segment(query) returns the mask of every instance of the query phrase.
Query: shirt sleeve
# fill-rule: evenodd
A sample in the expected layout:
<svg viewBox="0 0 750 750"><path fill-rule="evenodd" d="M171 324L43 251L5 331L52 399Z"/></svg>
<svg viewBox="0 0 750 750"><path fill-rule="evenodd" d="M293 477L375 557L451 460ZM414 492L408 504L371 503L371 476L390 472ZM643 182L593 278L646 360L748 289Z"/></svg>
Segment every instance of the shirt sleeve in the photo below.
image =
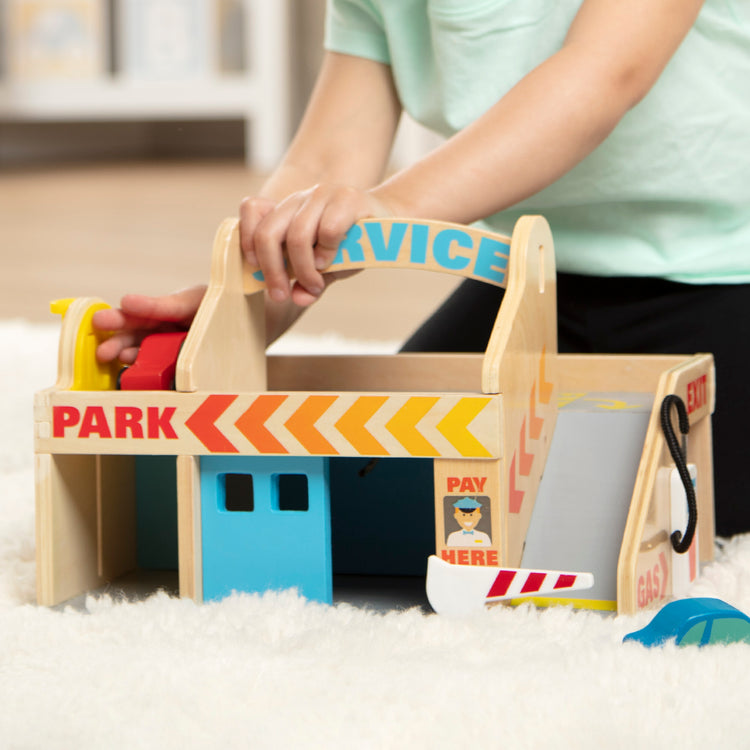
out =
<svg viewBox="0 0 750 750"><path fill-rule="evenodd" d="M369 59L390 65L390 56L382 18L379 12L370 0L327 0L324 46L327 50Z"/></svg>

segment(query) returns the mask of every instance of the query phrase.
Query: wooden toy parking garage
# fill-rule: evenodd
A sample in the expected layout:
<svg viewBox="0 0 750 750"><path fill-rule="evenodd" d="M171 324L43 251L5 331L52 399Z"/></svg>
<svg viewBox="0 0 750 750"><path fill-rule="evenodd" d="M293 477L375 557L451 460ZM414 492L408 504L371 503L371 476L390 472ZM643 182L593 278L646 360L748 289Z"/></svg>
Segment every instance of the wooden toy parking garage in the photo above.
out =
<svg viewBox="0 0 750 750"><path fill-rule="evenodd" d="M462 613L505 599L532 598L538 603L571 602L577 606L631 612L679 596L713 552L711 424L714 396L713 359L707 354L685 356L565 355L557 354L554 251L548 224L541 217L522 217L509 238L462 226L403 220L363 221L353 227L329 270L389 266L447 272L505 287L505 294L485 354L409 354L369 356L265 356L262 278L242 262L236 221L228 220L219 227L213 251L209 288L177 358L174 375L161 373L149 390L117 390L118 368L97 365L91 315L105 303L94 299L67 300L55 308L63 314L57 385L36 395L35 411L38 601L48 606L100 587L138 568L176 567L181 595L203 601L231 593L296 587L308 598L331 602L333 573L425 576L429 601L437 612ZM674 448L673 403L689 433L686 447Z"/></svg>

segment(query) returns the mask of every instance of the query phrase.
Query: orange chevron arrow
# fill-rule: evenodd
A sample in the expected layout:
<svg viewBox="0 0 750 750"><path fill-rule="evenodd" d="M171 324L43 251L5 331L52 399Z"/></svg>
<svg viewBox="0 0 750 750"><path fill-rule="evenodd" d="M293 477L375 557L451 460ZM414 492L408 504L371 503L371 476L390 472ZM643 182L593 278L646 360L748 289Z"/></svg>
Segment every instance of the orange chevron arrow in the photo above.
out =
<svg viewBox="0 0 750 750"><path fill-rule="evenodd" d="M545 380L545 348L543 348L540 359L539 372L539 394L540 402L547 405L550 401L554 387L553 383Z"/></svg>
<svg viewBox="0 0 750 750"><path fill-rule="evenodd" d="M381 445L365 427L367 422L387 400L387 396L360 396L354 403L340 418L335 424L340 433L347 439L357 452L363 455L388 455L388 451Z"/></svg>
<svg viewBox="0 0 750 750"><path fill-rule="evenodd" d="M234 424L253 446L262 454L287 454L288 450L281 443L264 425L267 420L286 399L287 395L277 394L259 395Z"/></svg>
<svg viewBox="0 0 750 750"><path fill-rule="evenodd" d="M468 429L468 425L485 407L492 399L484 398L464 397L458 402L437 425L437 428L458 451L464 457L491 457L490 453L474 436Z"/></svg>
<svg viewBox="0 0 750 750"><path fill-rule="evenodd" d="M525 417L522 423L519 441L519 445L520 457L519 455L520 472L522 476L529 476L532 466L534 457L534 453L527 453L525 449L526 441L526 421Z"/></svg>
<svg viewBox="0 0 750 750"><path fill-rule="evenodd" d="M514 453L510 466L509 475L509 498L508 505L510 513L516 514L520 512L522 506L525 493L523 490L516 489L516 454Z"/></svg>
<svg viewBox="0 0 750 750"><path fill-rule="evenodd" d="M531 438L535 440L540 437L542 429L544 423L544 419L536 416L535 412L536 408L536 382L533 383L531 392L529 410L529 417L530 427L529 431Z"/></svg>
<svg viewBox="0 0 750 750"><path fill-rule="evenodd" d="M315 427L315 423L336 400L338 396L318 396L314 395L308 397L296 411L290 416L285 425L310 454L321 455L327 454L338 455L338 452Z"/></svg>
<svg viewBox="0 0 750 750"><path fill-rule="evenodd" d="M415 396L409 398L406 402L385 425L389 431L407 450L412 456L440 456L439 452L432 446L416 428L417 423L424 417L439 399L435 397Z"/></svg>
<svg viewBox="0 0 750 750"><path fill-rule="evenodd" d="M190 417L185 421L185 425L204 445L211 453L238 453L238 450L215 425L216 421L236 399L236 395L224 394L220 395L211 395L207 397Z"/></svg>

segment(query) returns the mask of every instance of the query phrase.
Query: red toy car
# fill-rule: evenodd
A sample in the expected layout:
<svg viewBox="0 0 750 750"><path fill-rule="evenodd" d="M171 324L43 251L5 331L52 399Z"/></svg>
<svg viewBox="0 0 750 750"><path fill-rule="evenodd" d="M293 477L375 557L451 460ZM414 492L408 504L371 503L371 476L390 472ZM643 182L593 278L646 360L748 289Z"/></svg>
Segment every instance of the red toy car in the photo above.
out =
<svg viewBox="0 0 750 750"><path fill-rule="evenodd" d="M143 339L138 355L134 364L123 369L120 373L118 380L118 388L122 390L174 390L174 383L177 359L183 343L187 335L187 331L178 331L152 334Z"/></svg>

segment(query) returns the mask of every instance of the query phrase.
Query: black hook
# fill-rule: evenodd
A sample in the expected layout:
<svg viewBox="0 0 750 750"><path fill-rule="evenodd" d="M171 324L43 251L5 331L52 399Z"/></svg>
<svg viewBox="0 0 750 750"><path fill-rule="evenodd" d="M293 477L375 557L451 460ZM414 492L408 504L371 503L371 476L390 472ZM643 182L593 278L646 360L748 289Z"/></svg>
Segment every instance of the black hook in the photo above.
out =
<svg viewBox="0 0 750 750"><path fill-rule="evenodd" d="M671 394L665 397L661 406L661 427L671 455L679 474L686 494L688 509L688 522L684 535L678 530L674 531L670 537L674 550L680 554L685 553L690 547L695 534L697 522L697 507L695 491L686 463L686 453L681 448L676 438L671 419L670 410L673 405L677 408L679 428L683 436L687 436L689 429L689 422L684 402L677 395Z"/></svg>

